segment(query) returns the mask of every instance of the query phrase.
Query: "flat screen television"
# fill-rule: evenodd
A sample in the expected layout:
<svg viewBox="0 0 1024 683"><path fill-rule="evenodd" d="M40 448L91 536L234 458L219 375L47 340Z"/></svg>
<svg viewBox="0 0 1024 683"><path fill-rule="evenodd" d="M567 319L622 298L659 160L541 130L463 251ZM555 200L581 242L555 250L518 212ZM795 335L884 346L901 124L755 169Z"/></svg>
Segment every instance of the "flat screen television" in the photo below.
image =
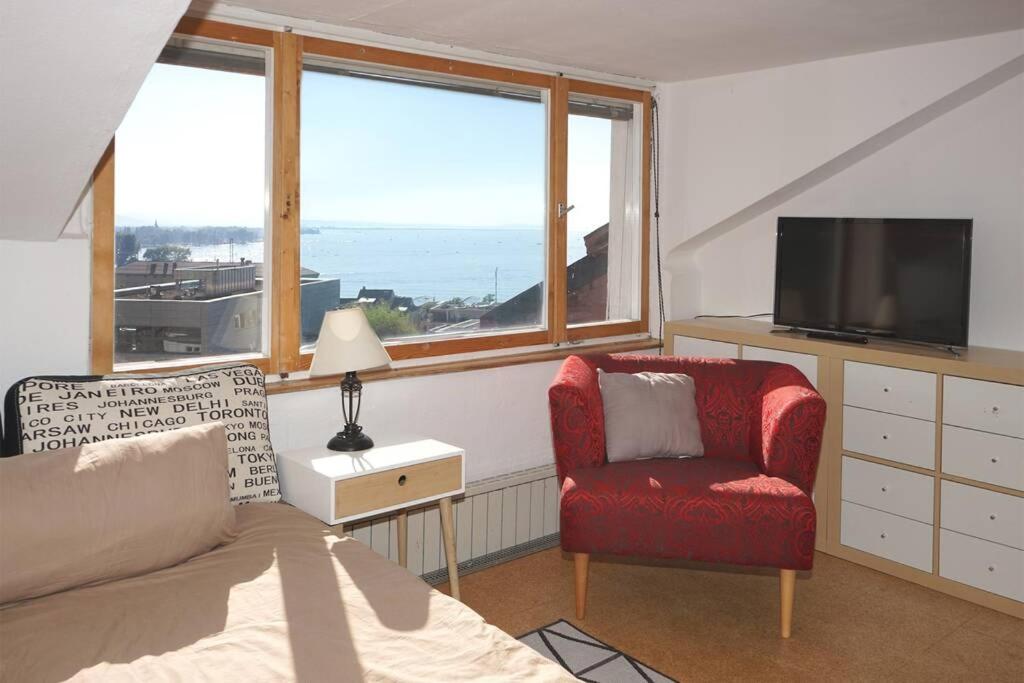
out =
<svg viewBox="0 0 1024 683"><path fill-rule="evenodd" d="M971 219L904 219L779 217L777 228L776 274L773 318L776 325L809 330L963 347L968 344L968 326L972 225Z"/></svg>

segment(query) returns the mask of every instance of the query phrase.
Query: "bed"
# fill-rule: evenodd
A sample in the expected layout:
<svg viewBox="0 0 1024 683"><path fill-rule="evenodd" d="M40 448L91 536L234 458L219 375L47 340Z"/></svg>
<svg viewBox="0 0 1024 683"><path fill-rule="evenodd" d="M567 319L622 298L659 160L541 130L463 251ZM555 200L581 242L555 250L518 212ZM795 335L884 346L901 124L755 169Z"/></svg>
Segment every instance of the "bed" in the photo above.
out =
<svg viewBox="0 0 1024 683"><path fill-rule="evenodd" d="M233 541L179 565L144 575L32 599L0 609L0 679L14 681L102 680L387 681L551 681L574 680L566 671L484 621L479 615L353 539L335 533L319 521L283 503L257 503L237 507L238 537Z"/></svg>
<svg viewBox="0 0 1024 683"><path fill-rule="evenodd" d="M275 475L267 485L245 463L263 476L273 464L262 373L252 366L237 364L195 371L137 377L34 377L19 381L6 395L4 458L0 458L0 604L0 680L22 683L69 680L196 681L549 681L574 680L564 669L489 624L476 613L354 539L279 500Z"/></svg>

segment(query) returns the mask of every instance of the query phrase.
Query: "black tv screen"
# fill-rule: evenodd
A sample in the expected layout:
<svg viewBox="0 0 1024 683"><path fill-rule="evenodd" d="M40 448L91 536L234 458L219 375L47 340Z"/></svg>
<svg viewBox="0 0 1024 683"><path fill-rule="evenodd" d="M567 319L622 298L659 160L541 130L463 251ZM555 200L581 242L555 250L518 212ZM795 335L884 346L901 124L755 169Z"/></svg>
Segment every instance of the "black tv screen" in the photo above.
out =
<svg viewBox="0 0 1024 683"><path fill-rule="evenodd" d="M971 219L883 219L784 217L778 218L774 315L774 324L812 330L822 330L955 346L967 346L972 225Z"/></svg>

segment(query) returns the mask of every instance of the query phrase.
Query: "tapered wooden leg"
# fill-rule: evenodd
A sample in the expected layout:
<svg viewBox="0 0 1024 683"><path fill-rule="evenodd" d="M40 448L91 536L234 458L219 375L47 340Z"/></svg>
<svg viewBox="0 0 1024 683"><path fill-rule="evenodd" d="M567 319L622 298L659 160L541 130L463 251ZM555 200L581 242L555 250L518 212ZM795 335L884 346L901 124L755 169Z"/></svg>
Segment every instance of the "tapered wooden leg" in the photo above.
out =
<svg viewBox="0 0 1024 683"><path fill-rule="evenodd" d="M791 634L792 615L793 609L795 586L796 574L795 570L787 569L780 569L780 588L781 608L780 612L781 632L781 638L789 638Z"/></svg>
<svg viewBox="0 0 1024 683"><path fill-rule="evenodd" d="M407 567L407 547L408 543L407 512L403 510L398 513L397 520L397 529L398 537L397 541L398 549L398 562L400 566Z"/></svg>
<svg viewBox="0 0 1024 683"><path fill-rule="evenodd" d="M450 591L451 596L458 600L460 596L453 516L452 501L450 497L440 499L439 504L444 546L449 579Z"/></svg>
<svg viewBox="0 0 1024 683"><path fill-rule="evenodd" d="M576 618L583 619L585 614L587 591L589 561L590 557L588 553L574 553L575 577L575 590Z"/></svg>

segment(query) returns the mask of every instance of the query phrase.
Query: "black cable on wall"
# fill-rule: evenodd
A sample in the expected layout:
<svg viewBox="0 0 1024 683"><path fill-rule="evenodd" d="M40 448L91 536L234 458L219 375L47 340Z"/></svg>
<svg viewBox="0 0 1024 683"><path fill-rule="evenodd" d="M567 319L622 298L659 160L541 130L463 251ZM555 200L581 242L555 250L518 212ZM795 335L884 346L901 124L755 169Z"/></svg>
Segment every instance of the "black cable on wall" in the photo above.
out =
<svg viewBox="0 0 1024 683"><path fill-rule="evenodd" d="M663 330L666 319L664 299L660 237L660 119L657 100L652 97L651 102L651 114L652 132L650 141L652 170L655 231L655 246L659 316L658 336L659 342L659 355L663 354L664 350Z"/></svg>

